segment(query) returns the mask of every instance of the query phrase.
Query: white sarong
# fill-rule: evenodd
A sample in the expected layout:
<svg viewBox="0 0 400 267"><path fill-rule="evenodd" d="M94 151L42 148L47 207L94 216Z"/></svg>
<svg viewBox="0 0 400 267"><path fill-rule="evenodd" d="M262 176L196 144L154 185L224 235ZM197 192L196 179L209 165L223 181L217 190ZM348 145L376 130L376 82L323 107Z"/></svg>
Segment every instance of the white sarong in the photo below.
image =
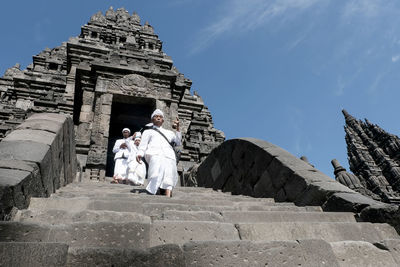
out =
<svg viewBox="0 0 400 267"><path fill-rule="evenodd" d="M119 159L115 159L114 176L116 179L120 179L124 180L128 177L127 176L128 160L124 158L117 158Z"/></svg>
<svg viewBox="0 0 400 267"><path fill-rule="evenodd" d="M153 195L157 193L158 188L171 190L176 184L178 180L178 175L176 165L176 160L172 159L159 155L147 155L145 160L149 163L149 168L148 173L149 183L146 188L147 191Z"/></svg>
<svg viewBox="0 0 400 267"><path fill-rule="evenodd" d="M128 164L128 179L133 183L139 185L143 185L146 175L146 167L144 162L141 163L141 164L136 161L136 159L132 159Z"/></svg>

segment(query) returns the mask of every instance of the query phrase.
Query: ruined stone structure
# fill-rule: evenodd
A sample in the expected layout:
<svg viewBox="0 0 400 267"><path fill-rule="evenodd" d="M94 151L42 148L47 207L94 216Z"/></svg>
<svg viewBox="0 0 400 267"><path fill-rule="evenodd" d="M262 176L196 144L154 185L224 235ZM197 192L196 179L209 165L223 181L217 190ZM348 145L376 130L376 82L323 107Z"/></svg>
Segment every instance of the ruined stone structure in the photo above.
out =
<svg viewBox="0 0 400 267"><path fill-rule="evenodd" d="M115 140L120 137L122 128L129 127L132 132L139 130L150 121L149 117L154 108L161 108L165 114L165 126L169 128L173 119L179 117L181 121L183 138L182 158L177 169L181 172L188 169L195 163L199 162L210 153L212 149L224 141L224 134L214 128L211 115L200 96L195 92L191 93L191 82L173 66L173 60L162 51L162 44L151 25L147 22L142 25L140 18L136 13L130 14L123 8L115 10L111 7L104 15L100 12L92 16L89 22L82 27L80 36L71 38L60 46L52 49L46 49L33 58L33 63L25 70L21 70L19 64L7 70L0 80L0 107L8 108L5 117L0 110L0 139L25 118L25 113L47 112L64 113L72 116L75 125L77 153L80 164L85 170L85 174L92 179L103 179L106 174L111 176L113 159L111 150Z"/></svg>
<svg viewBox="0 0 400 267"><path fill-rule="evenodd" d="M346 171L336 162L334 165L336 179L340 182L350 187L357 187L352 189L373 198L384 202L393 203L400 203L400 140L397 136L387 133L377 125L371 123L367 120L364 122L353 117L347 111L343 110L346 123L345 129L346 135L346 139L350 169L355 174L342 174ZM354 181L358 180L357 185L349 181ZM352 179L342 179L345 177Z"/></svg>

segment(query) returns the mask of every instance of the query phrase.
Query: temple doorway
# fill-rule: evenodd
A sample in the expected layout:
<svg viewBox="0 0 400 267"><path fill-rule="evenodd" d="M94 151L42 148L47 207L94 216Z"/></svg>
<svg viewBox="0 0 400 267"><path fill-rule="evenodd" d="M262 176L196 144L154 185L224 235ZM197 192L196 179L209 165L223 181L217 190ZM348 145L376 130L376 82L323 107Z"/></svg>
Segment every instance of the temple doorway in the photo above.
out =
<svg viewBox="0 0 400 267"><path fill-rule="evenodd" d="M118 95L114 95L113 98L110 122L109 127L109 133L107 153L106 176L111 177L113 176L114 166L114 154L112 150L116 140L122 138L122 128L128 128L131 130L131 134L142 129L146 124L150 122L150 117L156 106L155 99L133 97Z"/></svg>

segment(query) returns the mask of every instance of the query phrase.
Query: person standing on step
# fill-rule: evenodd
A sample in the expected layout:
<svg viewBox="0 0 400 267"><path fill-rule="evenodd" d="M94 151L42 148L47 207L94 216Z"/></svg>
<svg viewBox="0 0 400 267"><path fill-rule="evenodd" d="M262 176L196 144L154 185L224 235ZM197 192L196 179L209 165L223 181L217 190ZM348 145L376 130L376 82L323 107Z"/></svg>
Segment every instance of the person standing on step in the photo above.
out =
<svg viewBox="0 0 400 267"><path fill-rule="evenodd" d="M131 145L130 143L132 140L129 135L130 135L130 129L126 128L122 129L123 139L118 139L115 144L113 148L113 153L115 153L114 159L115 163L113 179L112 183L125 183L127 177L128 159L130 155Z"/></svg>
<svg viewBox="0 0 400 267"><path fill-rule="evenodd" d="M164 120L164 114L160 109L156 109L151 116L152 123L151 127L143 132L142 138L136 158L138 163L144 164L141 160L144 156L149 166L148 173L149 183L145 189L151 194L156 194L159 189L164 189L166 197L171 197L172 191L178 181L178 177L175 152L172 145L179 146L181 143L181 134L179 130L179 121L178 117L174 123L175 133L162 127Z"/></svg>
<svg viewBox="0 0 400 267"><path fill-rule="evenodd" d="M128 159L128 180L130 181L132 185L143 185L146 175L146 168L145 164L141 164L136 161L136 158L138 150L141 140L141 134L140 132L136 132L132 137L133 141L134 140L131 144L131 148L130 155Z"/></svg>

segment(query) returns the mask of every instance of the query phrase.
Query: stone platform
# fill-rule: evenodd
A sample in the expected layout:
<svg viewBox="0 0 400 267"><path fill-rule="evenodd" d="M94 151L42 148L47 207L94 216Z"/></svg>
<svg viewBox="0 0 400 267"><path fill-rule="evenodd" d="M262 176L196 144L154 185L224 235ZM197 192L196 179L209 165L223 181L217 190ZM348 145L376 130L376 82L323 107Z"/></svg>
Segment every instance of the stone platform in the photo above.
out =
<svg viewBox="0 0 400 267"><path fill-rule="evenodd" d="M353 213L339 212L323 212L319 206L298 207L291 203L277 203L272 199L233 195L206 188L180 187L174 190L172 199L161 196L153 196L146 194L143 188L124 185L116 185L103 182L71 183L48 198L32 198L29 209L19 211L13 221L0 222L0 250L1 266L399 266L400 256L397 251L400 247L400 240L396 230L387 224L377 224L357 222Z"/></svg>

